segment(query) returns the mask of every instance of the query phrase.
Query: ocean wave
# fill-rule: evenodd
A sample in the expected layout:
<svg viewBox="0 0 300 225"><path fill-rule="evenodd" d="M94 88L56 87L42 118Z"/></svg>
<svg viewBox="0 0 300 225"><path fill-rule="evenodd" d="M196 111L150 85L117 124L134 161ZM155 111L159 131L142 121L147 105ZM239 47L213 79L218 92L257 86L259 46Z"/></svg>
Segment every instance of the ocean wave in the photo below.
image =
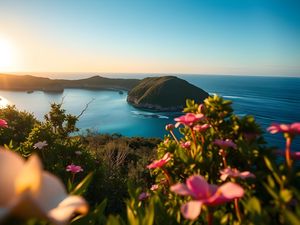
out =
<svg viewBox="0 0 300 225"><path fill-rule="evenodd" d="M149 112L133 111L130 112L136 117L145 118L152 118L165 119L169 119L169 117L165 115L157 114L159 113Z"/></svg>
<svg viewBox="0 0 300 225"><path fill-rule="evenodd" d="M236 99L247 99L247 97L235 96L227 95L222 96L223 98Z"/></svg>

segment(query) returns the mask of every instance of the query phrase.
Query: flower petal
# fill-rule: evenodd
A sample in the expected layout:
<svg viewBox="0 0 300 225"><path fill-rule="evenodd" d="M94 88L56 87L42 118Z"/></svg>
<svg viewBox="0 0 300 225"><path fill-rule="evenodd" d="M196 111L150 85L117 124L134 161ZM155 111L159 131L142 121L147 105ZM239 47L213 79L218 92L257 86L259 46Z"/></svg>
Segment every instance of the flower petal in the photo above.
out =
<svg viewBox="0 0 300 225"><path fill-rule="evenodd" d="M199 215L201 211L202 202L200 201L189 201L189 202L181 206L181 212L186 219L195 220Z"/></svg>
<svg viewBox="0 0 300 225"><path fill-rule="evenodd" d="M222 196L229 200L236 198L239 198L243 196L244 194L244 190L240 185L230 182L228 182L222 185L218 188L217 192L221 192Z"/></svg>
<svg viewBox="0 0 300 225"><path fill-rule="evenodd" d="M0 202L0 206L3 207L9 203L15 196L16 195L14 187L14 181L18 175L20 171L21 171L24 164L24 160L14 152L3 149L5 148L0 148L0 179L1 183ZM0 219L2 214L2 210L1 209L0 217Z"/></svg>
<svg viewBox="0 0 300 225"><path fill-rule="evenodd" d="M47 172L43 172L42 176L41 187L39 191L35 196L35 201L43 211L45 215L46 214L51 210L57 207L61 201L63 201L68 196L66 192L65 188L63 184L58 178L51 174Z"/></svg>
<svg viewBox="0 0 300 225"><path fill-rule="evenodd" d="M171 191L177 193L175 194L184 195L192 195L192 194L185 184L179 183L176 184L170 187L170 189Z"/></svg>
<svg viewBox="0 0 300 225"><path fill-rule="evenodd" d="M202 176L196 175L188 178L186 182L188 189L192 192L192 196L196 199L201 199L205 198L209 196L209 185L205 179Z"/></svg>
<svg viewBox="0 0 300 225"><path fill-rule="evenodd" d="M86 214L88 211L88 205L84 199L82 197L78 196L69 196L69 197L63 200L58 206L58 207L52 210L48 213L48 217L54 225L64 225L68 223L68 222L75 212L78 213L82 214Z"/></svg>
<svg viewBox="0 0 300 225"><path fill-rule="evenodd" d="M15 184L16 192L19 194L27 190L29 190L33 193L37 193L40 188L42 175L42 165L37 155L32 155L27 161L15 180Z"/></svg>

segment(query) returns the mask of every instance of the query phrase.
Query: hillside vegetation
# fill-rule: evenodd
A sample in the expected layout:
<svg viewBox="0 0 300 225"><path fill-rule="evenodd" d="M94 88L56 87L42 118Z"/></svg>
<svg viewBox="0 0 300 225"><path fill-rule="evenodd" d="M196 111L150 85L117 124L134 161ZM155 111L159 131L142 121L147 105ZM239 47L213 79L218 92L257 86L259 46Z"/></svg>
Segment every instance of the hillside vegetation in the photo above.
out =
<svg viewBox="0 0 300 225"><path fill-rule="evenodd" d="M139 81L138 79L116 79L106 78L99 76L94 76L89 78L83 79L74 80L58 79L52 79L27 75L20 76L18 75L12 75L0 74L0 89L8 90L25 91L34 91L38 90L41 91L45 91L62 92L66 88L98 89L123 90L129 90L135 86Z"/></svg>
<svg viewBox="0 0 300 225"><path fill-rule="evenodd" d="M186 99L197 99L201 102L208 97L208 93L201 89L193 85L182 79L172 76L166 76L164 77L160 77L146 78L139 82L139 84L129 91L127 101L134 106L138 108L142 108L149 109L157 111L181 111L185 104Z"/></svg>

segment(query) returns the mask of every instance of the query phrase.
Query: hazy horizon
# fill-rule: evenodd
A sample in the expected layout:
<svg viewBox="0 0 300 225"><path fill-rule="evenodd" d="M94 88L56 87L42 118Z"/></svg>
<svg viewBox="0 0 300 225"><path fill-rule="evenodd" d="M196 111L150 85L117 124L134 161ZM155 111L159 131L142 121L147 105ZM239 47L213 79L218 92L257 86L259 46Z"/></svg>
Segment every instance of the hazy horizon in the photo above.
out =
<svg viewBox="0 0 300 225"><path fill-rule="evenodd" d="M126 74L172 74L272 76L300 76L300 2L292 0L283 1L275 0L230 1L214 0L208 2L200 1L165 0L141 1L130 0L126 1L115 0L109 1L37 1L33 0L23 1L12 0L8 1L0 0L0 73L60 74L65 73Z"/></svg>

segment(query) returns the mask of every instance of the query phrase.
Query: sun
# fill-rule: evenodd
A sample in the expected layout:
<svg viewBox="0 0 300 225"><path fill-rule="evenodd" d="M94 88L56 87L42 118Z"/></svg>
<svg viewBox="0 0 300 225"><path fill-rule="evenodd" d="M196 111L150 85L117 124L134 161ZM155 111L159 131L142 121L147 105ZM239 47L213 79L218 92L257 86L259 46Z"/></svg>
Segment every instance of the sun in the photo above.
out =
<svg viewBox="0 0 300 225"><path fill-rule="evenodd" d="M12 43L8 40L4 38L0 37L0 72L5 71L10 71L14 69L15 63L15 49Z"/></svg>

